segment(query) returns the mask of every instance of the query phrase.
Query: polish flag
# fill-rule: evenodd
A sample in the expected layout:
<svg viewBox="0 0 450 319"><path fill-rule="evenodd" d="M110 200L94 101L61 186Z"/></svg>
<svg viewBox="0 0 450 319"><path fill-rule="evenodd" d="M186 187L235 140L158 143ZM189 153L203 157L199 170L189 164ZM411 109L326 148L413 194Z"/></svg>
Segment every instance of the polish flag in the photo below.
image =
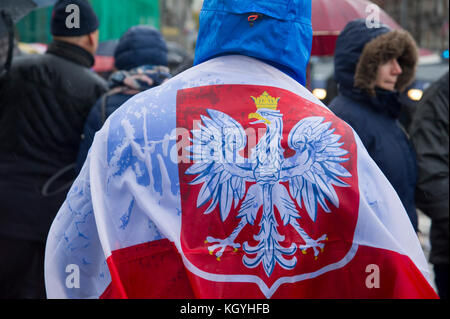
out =
<svg viewBox="0 0 450 319"><path fill-rule="evenodd" d="M45 278L48 298L359 298L438 298L430 283L430 272L417 236L395 191L370 157L353 129L331 112L306 89L278 70L257 60L241 56L225 56L208 61L185 72L158 87L134 96L110 117L96 136L85 164L54 221L47 240L45 263Z"/></svg>

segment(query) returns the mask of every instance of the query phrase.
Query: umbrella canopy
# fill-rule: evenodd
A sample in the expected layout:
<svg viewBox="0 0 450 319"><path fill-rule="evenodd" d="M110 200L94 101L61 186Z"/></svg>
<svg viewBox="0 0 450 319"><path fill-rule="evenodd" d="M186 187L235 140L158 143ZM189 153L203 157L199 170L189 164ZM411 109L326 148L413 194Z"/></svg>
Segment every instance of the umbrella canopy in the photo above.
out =
<svg viewBox="0 0 450 319"><path fill-rule="evenodd" d="M56 0L0 0L0 35L7 31L7 25L2 17L9 16L13 23L16 23L26 15L33 10L37 8L45 7L56 3Z"/></svg>
<svg viewBox="0 0 450 319"><path fill-rule="evenodd" d="M56 0L1 0L0 5L0 37L6 36L4 34L8 37L8 44L7 55L6 59L5 64L0 66L0 77L4 76L8 71L11 65L12 59L13 48L14 40L14 34L13 25L34 9L48 6L56 3Z"/></svg>
<svg viewBox="0 0 450 319"><path fill-rule="evenodd" d="M333 55L335 49L337 37L344 28L348 22L357 19L362 19L371 18L371 15L375 16L373 9L375 4L367 0L312 0L312 12L313 42L311 55L318 56L322 56ZM401 28L387 13L380 8L376 6L380 22L395 30Z"/></svg>

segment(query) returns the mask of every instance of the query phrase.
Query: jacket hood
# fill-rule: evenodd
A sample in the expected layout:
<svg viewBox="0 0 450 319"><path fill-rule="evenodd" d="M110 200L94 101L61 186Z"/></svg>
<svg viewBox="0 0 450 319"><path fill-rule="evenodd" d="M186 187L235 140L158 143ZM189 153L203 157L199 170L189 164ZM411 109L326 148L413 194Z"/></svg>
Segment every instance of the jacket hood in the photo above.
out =
<svg viewBox="0 0 450 319"><path fill-rule="evenodd" d="M360 19L351 22L346 26L338 38L336 46L335 57L335 81L342 87L349 89L357 88L362 90L372 96L376 96L375 83L378 66L392 59L397 59L402 69L402 73L399 77L396 86L397 91L403 91L414 79L416 67L418 59L418 51L414 40L407 31L393 30L383 24L378 28L367 28L365 19Z"/></svg>
<svg viewBox="0 0 450 319"><path fill-rule="evenodd" d="M304 0L205 0L200 15L200 24L196 47L194 64L196 65L218 56L230 54L241 54L262 60L276 67L304 85L306 77L306 68L309 60L312 43L311 10L311 1Z"/></svg>
<svg viewBox="0 0 450 319"><path fill-rule="evenodd" d="M166 43L161 33L155 28L148 26L141 25L132 27L125 32L120 39L114 53L115 63L116 68L120 70L130 70L144 65L167 66L167 57L168 51Z"/></svg>

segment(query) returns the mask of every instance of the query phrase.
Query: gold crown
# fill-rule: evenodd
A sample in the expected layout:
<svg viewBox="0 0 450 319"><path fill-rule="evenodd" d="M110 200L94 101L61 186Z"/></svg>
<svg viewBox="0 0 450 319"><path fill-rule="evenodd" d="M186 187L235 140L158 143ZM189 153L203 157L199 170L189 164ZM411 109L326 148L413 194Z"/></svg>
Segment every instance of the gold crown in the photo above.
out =
<svg viewBox="0 0 450 319"><path fill-rule="evenodd" d="M256 105L257 109L264 108L275 110L276 110L278 105L278 101L280 100L280 97L275 98L270 96L265 90L262 95L257 98L251 96Z"/></svg>

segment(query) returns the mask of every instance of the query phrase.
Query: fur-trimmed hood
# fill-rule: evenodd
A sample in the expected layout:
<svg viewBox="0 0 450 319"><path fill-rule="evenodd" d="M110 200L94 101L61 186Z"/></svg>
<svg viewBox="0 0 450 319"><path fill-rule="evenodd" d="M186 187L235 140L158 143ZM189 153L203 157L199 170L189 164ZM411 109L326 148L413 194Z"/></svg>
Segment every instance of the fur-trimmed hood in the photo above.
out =
<svg viewBox="0 0 450 319"><path fill-rule="evenodd" d="M383 25L379 28L367 28L365 20L356 20L349 23L338 38L335 57L335 78L338 84L349 89L356 88L363 90L372 96L375 96L375 83L378 67L382 64L392 59L397 59L402 69L402 73L399 77L395 88L401 93L414 80L418 57L418 51L417 46L413 38L407 31L399 30L392 30Z"/></svg>
<svg viewBox="0 0 450 319"><path fill-rule="evenodd" d="M382 64L392 59L397 59L402 71L398 78L396 86L397 91L401 92L405 90L407 86L411 84L414 79L418 57L418 51L414 40L410 34L406 31L399 31L395 30L379 36L366 44L357 65L355 76L355 86L365 90L371 95L375 96L375 83L378 67Z"/></svg>

